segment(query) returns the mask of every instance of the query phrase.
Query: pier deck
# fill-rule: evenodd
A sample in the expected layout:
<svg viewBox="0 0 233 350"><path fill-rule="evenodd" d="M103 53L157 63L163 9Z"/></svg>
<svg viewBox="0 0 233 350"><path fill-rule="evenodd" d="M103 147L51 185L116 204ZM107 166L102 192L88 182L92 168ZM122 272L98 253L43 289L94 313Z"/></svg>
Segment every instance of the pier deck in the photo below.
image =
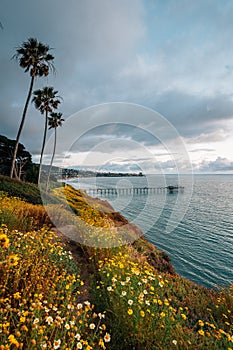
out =
<svg viewBox="0 0 233 350"><path fill-rule="evenodd" d="M87 193L91 195L120 195L141 194L145 194L162 193L166 191L170 193L172 193L185 190L184 189L184 187L180 186L168 186L164 187L141 187L121 188L116 188L118 187L110 188L90 188L86 190Z"/></svg>

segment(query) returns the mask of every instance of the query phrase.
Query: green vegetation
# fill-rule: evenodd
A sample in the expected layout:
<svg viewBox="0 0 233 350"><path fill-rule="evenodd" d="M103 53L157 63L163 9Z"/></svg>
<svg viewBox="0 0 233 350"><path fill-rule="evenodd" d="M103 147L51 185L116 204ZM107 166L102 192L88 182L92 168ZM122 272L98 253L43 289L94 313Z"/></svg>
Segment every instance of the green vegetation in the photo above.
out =
<svg viewBox="0 0 233 350"><path fill-rule="evenodd" d="M8 197L5 192L0 192L1 207L0 214L0 225L6 225L8 229L13 230L18 230L24 232L33 230L37 230L44 226L52 226L48 216L45 211L45 210L42 204L36 205L23 201L16 197Z"/></svg>
<svg viewBox="0 0 233 350"><path fill-rule="evenodd" d="M71 241L62 235L58 236L48 228L51 224L43 206L26 202L21 199L9 196L2 192L0 202L0 242L1 246L0 257L0 294L1 304L0 335L1 341L0 350L15 348L28 349L79 349L110 349L114 350L143 349L190 349L233 350L233 286L217 291L201 287L177 275L164 254L151 245L142 237L133 244L127 244L113 248L99 248L82 245L75 240ZM87 222L89 227L104 229L102 239L108 239L103 235L112 235L112 228L125 224L126 220L117 213L112 213L111 206L105 202L93 199L81 191L77 191L69 186L53 190L53 195L57 195L57 203L51 205L56 212L61 211L61 224L66 224L64 209L65 200L69 202L74 216L81 218ZM22 196L24 191L17 188L16 181L1 177L1 184L5 183L5 190L15 196L14 189ZM29 190L28 199L37 193L35 185L28 185Z"/></svg>
<svg viewBox="0 0 233 350"><path fill-rule="evenodd" d="M0 175L0 191L4 191L8 193L10 197L11 196L15 196L21 198L26 201L30 203L37 204L42 204L39 187L34 184L27 182L18 181L17 179L10 179L10 178L6 176Z"/></svg>
<svg viewBox="0 0 233 350"><path fill-rule="evenodd" d="M24 233L20 231L10 230L3 224L0 229L1 250L0 255L0 295L1 301L0 332L1 342L0 349L53 349L98 349L105 348L110 338L104 323L105 313L95 312L94 306L87 300L82 300L80 291L84 283L80 276L80 271L71 254L65 250L62 244L54 241L54 234L46 229Z"/></svg>
<svg viewBox="0 0 233 350"><path fill-rule="evenodd" d="M4 191L5 192L10 196L14 196L20 198L25 201L29 203L36 204L42 204L41 193L42 193L44 198L48 200L51 203L59 203L59 200L53 196L44 192L39 190L38 186L32 183L28 182L23 182L16 179L11 179L7 176L0 175L0 191Z"/></svg>
<svg viewBox="0 0 233 350"><path fill-rule="evenodd" d="M17 179L37 183L38 173L38 169L37 165L32 162L32 157L30 153L26 150L23 144L19 143L18 148L16 159L14 172ZM8 176L10 173L12 161L12 157L15 147L17 141L9 139L1 134L0 137L0 174Z"/></svg>
<svg viewBox="0 0 233 350"><path fill-rule="evenodd" d="M223 291L219 293L202 288L176 275L170 275L166 273L160 273L151 267L146 261L142 262L132 256L128 251L124 250L110 258L99 261L99 283L92 286L96 296L95 301L97 305L111 311L109 315L107 326L111 329L113 349L217 349L231 349L233 340L232 335L233 317L232 313L233 307L233 289ZM123 339L119 344L118 339Z"/></svg>

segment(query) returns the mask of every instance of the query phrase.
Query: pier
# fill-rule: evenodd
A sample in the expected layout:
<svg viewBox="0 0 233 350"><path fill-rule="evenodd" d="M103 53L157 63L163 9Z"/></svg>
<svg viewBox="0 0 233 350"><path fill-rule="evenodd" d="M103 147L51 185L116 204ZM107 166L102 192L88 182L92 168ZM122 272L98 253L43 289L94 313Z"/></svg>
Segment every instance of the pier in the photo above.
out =
<svg viewBox="0 0 233 350"><path fill-rule="evenodd" d="M91 195L129 195L134 194L132 195L143 194L151 194L168 192L169 193L176 193L179 191L183 192L184 188L185 187L179 186L173 186L169 185L171 186L161 187L140 187L120 188L115 188L117 187L111 188L90 188L86 190L87 193Z"/></svg>

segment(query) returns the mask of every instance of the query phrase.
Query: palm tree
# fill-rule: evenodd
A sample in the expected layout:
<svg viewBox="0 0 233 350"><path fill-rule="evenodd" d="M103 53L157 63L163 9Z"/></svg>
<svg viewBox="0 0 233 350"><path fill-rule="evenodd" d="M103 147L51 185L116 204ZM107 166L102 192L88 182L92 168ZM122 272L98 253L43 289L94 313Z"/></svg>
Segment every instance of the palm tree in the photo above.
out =
<svg viewBox="0 0 233 350"><path fill-rule="evenodd" d="M18 130L14 152L11 167L10 176L12 179L15 168L15 164L19 143L21 135L24 125L27 111L33 88L35 77L39 76L40 77L48 75L51 68L54 69L52 62L55 57L48 53L50 49L50 47L39 42L34 38L30 38L25 42L16 50L16 54L13 56L19 63L20 67L22 67L25 72L30 72L31 79L28 93L25 105L23 111L21 122Z"/></svg>
<svg viewBox="0 0 233 350"><path fill-rule="evenodd" d="M57 127L62 126L62 122L65 120L62 117L62 113L57 113L53 112L52 114L51 112L49 119L48 117L48 121L49 129L54 129L54 143L53 152L50 164L47 180L46 187L46 192L48 191L48 187L51 171L54 158L56 149L57 137Z"/></svg>
<svg viewBox="0 0 233 350"><path fill-rule="evenodd" d="M38 178L38 186L40 182L42 163L42 161L45 145L47 135L48 119L48 114L53 112L55 108L56 109L57 109L60 102L60 98L61 97L57 96L58 91L55 91L53 87L44 87L44 88L34 91L34 96L32 101L34 102L36 108L40 111L43 116L45 112L45 120L44 133L42 147L41 151L40 162Z"/></svg>

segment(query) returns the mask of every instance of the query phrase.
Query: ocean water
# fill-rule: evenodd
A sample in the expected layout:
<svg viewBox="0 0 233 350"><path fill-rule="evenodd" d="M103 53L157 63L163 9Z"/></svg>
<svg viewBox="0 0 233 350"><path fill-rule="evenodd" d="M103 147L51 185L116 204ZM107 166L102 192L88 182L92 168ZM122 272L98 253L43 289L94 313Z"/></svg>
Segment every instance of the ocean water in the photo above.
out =
<svg viewBox="0 0 233 350"><path fill-rule="evenodd" d="M106 195L98 195L99 198L106 199L111 203L116 211L120 211L126 218L141 228L148 240L160 249L164 250L169 255L176 270L179 274L201 285L208 287L213 287L233 284L233 175L196 175L192 177L188 175L179 177L174 175L150 175L142 177L131 177L113 178L109 177L87 178L82 178L69 181L74 187L83 189L96 188L165 187L169 185L177 185L184 186L184 192L170 193L166 190L150 194Z"/></svg>

